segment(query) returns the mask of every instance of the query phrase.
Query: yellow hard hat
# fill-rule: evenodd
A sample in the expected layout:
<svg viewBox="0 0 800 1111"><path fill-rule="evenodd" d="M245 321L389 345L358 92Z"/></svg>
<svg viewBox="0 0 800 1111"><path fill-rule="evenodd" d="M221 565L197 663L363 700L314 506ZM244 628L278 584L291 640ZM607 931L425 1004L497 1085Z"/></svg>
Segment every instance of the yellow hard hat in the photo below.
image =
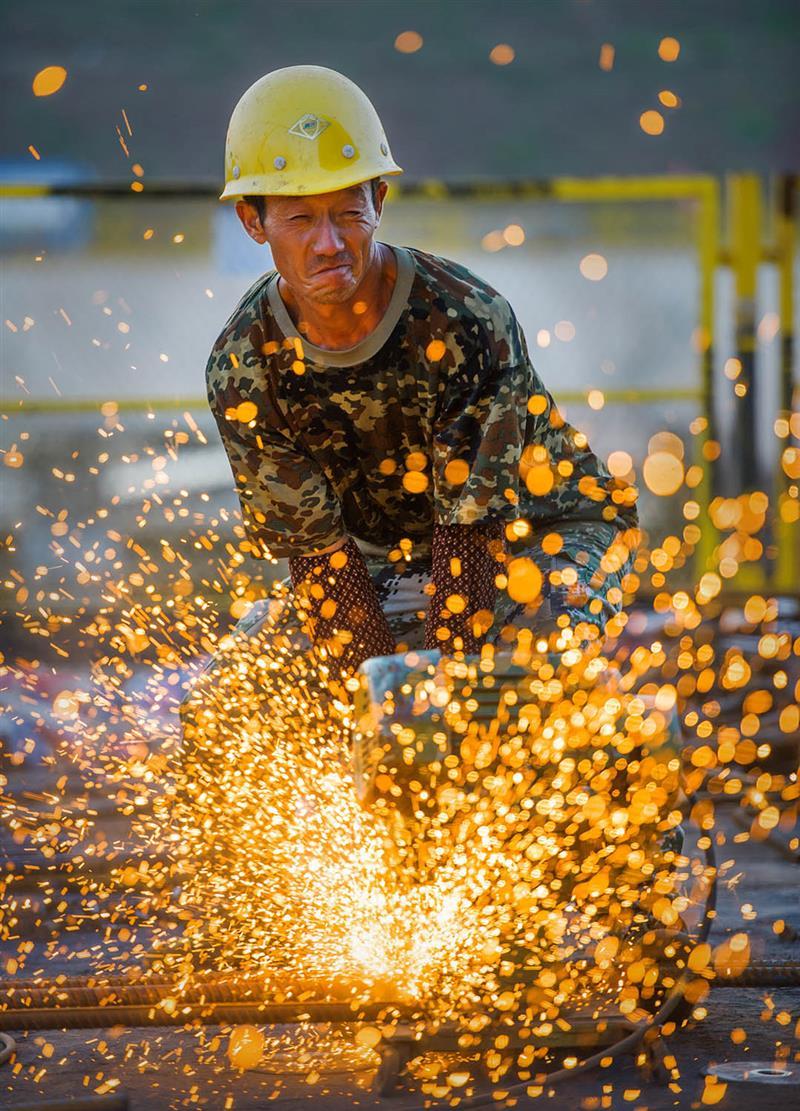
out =
<svg viewBox="0 0 800 1111"><path fill-rule="evenodd" d="M219 199L239 198L248 195L313 195L346 188L379 176L398 174L404 172L394 161L380 120L369 98L349 79L329 68L307 65L282 68L260 78L243 94L232 114L227 133L225 161L225 187Z"/></svg>

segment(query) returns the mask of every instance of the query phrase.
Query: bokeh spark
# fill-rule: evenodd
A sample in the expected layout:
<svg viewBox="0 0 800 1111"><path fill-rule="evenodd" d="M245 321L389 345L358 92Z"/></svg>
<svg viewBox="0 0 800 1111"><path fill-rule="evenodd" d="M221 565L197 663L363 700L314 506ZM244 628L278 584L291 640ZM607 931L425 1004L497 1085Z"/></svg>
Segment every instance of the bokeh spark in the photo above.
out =
<svg viewBox="0 0 800 1111"><path fill-rule="evenodd" d="M737 611L720 609L719 597L731 563L759 558L754 541L768 507L766 494L711 503L716 526L725 531L716 568L688 586L684 566L699 536L691 499L684 533L641 548L626 589L650 571L660 623L654 638L643 610L618 620L603 646L564 628L556 642L535 641L525 629L463 663L414 652L394 658L394 681L373 670L360 683L340 682L334 664L297 648L301 616L276 624L291 602L281 583L268 590L247 575L236 546L205 570L219 543L218 522L175 543L122 537L113 527L87 545L80 524L48 509L58 570L38 568L32 582L11 571L20 617L31 636L45 637L64 669L42 670L31 652L3 662L23 738L8 755L1 814L20 853L7 866L1 924L7 976L47 983L46 961L29 972L30 928L50 931L49 954L63 956L71 934L89 920L103 932L94 947L77 952L98 977L123 972L140 983L169 984L159 1005L169 1015L208 973L245 977L270 1000L345 1000L358 1008L376 999L387 1004L385 1024L363 1027L355 1040L367 1055L400 1014L455 1023L464 1056L482 1055L491 1077L534 1077L549 1064L548 1038L583 1019L640 1021L658 1010L680 980L693 1018L700 1018L713 977L741 972L752 958L747 929L715 944L697 940L698 920L714 874L701 850L726 841L717 824L718 807L733 802L745 836L761 840L791 829L798 798L797 754L800 639L780 627L778 599L752 593ZM654 485L697 480L689 469L674 477L674 444L655 437L644 478ZM418 1070L427 1092L464 1091L466 1073L424 1059ZM253 635L229 632L217 616L223 602L238 619L254 606L276 616ZM14 781L33 760L44 774L42 790L13 791ZM265 1047L242 1029L230 1050L261 1061ZM154 491L145 494L140 520L175 513ZM177 710L187 688L187 662L194 706L182 740ZM68 681L71 653L93 655L91 674ZM679 831L688 819L700 832L695 851L683 850ZM169 432L164 453L175 457L193 429ZM57 608L90 588L101 603ZM128 824L125 835L106 833L110 815ZM109 406L106 427L120 420Z"/></svg>

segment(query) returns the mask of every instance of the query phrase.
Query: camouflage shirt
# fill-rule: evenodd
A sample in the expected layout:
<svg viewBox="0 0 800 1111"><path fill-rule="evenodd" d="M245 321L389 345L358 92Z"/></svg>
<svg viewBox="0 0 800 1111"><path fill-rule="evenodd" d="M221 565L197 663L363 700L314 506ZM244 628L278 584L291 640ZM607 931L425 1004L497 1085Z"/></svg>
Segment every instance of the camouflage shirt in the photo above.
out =
<svg viewBox="0 0 800 1111"><path fill-rule="evenodd" d="M299 337L278 290L277 271L267 272L248 290L220 334L207 364L208 397L234 473L252 553L284 557L309 554L337 542L345 533L388 549L410 539L415 557L428 554L434 524L467 524L494 519L510 522L524 517L535 527L570 522L606 522L622 529L636 527L635 490L610 474L588 446L585 436L565 422L531 364L523 333L508 300L466 267L419 250L393 247L399 268L391 302L378 328L354 348L334 351L318 348Z"/></svg>

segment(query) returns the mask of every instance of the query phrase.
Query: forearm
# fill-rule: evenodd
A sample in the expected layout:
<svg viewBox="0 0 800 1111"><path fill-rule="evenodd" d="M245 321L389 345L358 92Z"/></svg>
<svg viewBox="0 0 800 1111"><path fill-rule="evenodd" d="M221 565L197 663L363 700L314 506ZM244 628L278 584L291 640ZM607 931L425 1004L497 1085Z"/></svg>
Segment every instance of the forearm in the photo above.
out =
<svg viewBox="0 0 800 1111"><path fill-rule="evenodd" d="M433 590L425 627L425 649L439 648L445 653L462 650L465 654L479 654L493 619L497 592L495 578L500 568L496 556L503 548L503 525L499 522L483 522L470 525L436 525L433 532L431 578Z"/></svg>
<svg viewBox="0 0 800 1111"><path fill-rule="evenodd" d="M361 552L352 537L347 537L340 545L310 556L297 556L289 558L289 568L295 595L306 620L305 628L315 648L335 658L343 669L354 670L367 658L394 653L395 643Z"/></svg>

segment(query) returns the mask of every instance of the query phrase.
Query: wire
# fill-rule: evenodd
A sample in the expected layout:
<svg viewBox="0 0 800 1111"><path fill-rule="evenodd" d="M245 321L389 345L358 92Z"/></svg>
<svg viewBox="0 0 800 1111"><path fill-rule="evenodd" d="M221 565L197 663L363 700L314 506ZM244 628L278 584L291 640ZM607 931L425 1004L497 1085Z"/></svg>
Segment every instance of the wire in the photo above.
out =
<svg viewBox="0 0 800 1111"><path fill-rule="evenodd" d="M504 1097L525 1094L530 1086L547 1087L591 1070L605 1060L615 1060L636 1047L648 1031L662 1025L677 1008L683 999L683 990L688 979L688 972L684 972L674 986L668 997L656 1013L640 1023L632 1032L610 1047L605 1047L573 1068L563 1068L547 1075L540 1082L528 1080L509 1085L503 1085ZM668 937L671 942L682 941L694 944L707 938L713 922L716 905L717 878L716 873L716 856L711 837L707 837L703 850L708 868L712 874L711 882L706 899L703 917L697 937L677 931L661 930L651 932L655 938ZM475 1108L501 1105L493 1091L478 1093L459 1102L459 1108ZM403 1111L431 1111L437 1105L429 1103L401 1109ZM688 795L687 800L692 805L696 800L695 795Z"/></svg>
<svg viewBox="0 0 800 1111"><path fill-rule="evenodd" d="M13 1057L16 1052L16 1042L12 1036L4 1032L0 1032L0 1059L0 1065L7 1063Z"/></svg>
<svg viewBox="0 0 800 1111"><path fill-rule="evenodd" d="M543 1088L584 1073L596 1067L605 1059L616 1059L635 1047L649 1030L663 1023L681 1002L686 977L685 973L675 986L669 998L655 1015L639 1024L633 1031L611 1047L602 1049L573 1068L562 1068L544 1077L540 1083L532 1080L502 1086L506 1096L526 1094L529 1087L534 1086ZM479 1093L460 1102L458 1108L474 1108L501 1104L496 1100L494 1091ZM436 1104L428 1104L403 1109L403 1111L430 1111Z"/></svg>
<svg viewBox="0 0 800 1111"><path fill-rule="evenodd" d="M717 891L717 868L716 853L711 836L706 834L707 845L703 849L707 867L711 873L711 881L705 905L703 918L700 928L698 937L701 942L706 940L710 932L716 911ZM696 794L689 794L686 801L693 807L697 800Z"/></svg>
<svg viewBox="0 0 800 1111"><path fill-rule="evenodd" d="M715 986L737 988L778 987L792 987L800 985L800 960L769 962L765 961L751 962L741 971L730 975L718 974L713 981Z"/></svg>

